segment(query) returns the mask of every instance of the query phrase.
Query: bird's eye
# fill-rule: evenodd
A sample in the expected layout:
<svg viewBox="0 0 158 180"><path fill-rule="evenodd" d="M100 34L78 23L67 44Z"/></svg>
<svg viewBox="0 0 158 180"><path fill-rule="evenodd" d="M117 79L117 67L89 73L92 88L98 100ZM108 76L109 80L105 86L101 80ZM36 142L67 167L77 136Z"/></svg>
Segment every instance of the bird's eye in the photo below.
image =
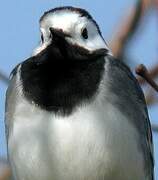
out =
<svg viewBox="0 0 158 180"><path fill-rule="evenodd" d="M44 38L42 33L41 35L41 40L42 44L44 42Z"/></svg>
<svg viewBox="0 0 158 180"><path fill-rule="evenodd" d="M81 34L84 39L88 39L88 32L86 28L84 28L83 30L82 28Z"/></svg>

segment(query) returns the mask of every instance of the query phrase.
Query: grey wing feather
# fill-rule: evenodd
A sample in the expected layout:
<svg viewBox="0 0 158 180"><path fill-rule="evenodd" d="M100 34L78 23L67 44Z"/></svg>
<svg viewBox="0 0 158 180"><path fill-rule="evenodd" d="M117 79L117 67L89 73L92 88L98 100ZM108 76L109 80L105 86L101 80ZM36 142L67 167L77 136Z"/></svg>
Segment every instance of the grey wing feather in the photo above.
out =
<svg viewBox="0 0 158 180"><path fill-rule="evenodd" d="M18 94L18 86L20 86L20 84L18 84L16 79L17 79L18 68L20 65L19 63L13 70L10 75L10 78L9 85L6 92L5 110L5 127L6 137L7 141L8 141L10 125L12 122L13 115L15 111L16 102Z"/></svg>
<svg viewBox="0 0 158 180"><path fill-rule="evenodd" d="M140 141L141 147L144 153L145 162L146 164L145 166L148 178L151 180L155 179L154 178L154 161L153 148L153 144L151 126L149 118L146 104L143 92L138 82L130 70L124 63L119 60L109 56L106 61L108 61L108 75L111 79L109 83L113 84L112 85L111 91L115 91L114 93L120 94L121 97L125 97L123 102L121 105L119 101L117 102L112 102L116 104L124 113L126 108L126 112L129 116L133 117L133 123L139 131L140 133ZM112 82L114 78L116 82L113 83ZM128 107L127 104L131 104Z"/></svg>

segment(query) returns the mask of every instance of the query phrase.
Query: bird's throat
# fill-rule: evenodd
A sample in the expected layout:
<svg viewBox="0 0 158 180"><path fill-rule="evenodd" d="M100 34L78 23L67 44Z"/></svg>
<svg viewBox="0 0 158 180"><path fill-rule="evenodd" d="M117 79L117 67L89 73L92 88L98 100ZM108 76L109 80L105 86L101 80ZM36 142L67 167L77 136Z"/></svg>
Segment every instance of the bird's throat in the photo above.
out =
<svg viewBox="0 0 158 180"><path fill-rule="evenodd" d="M25 61L22 66L21 73L22 80L23 84L23 91L25 96L31 101L38 105L42 108L48 111L53 111L57 113L69 114L73 111L76 106L86 101L91 100L96 93L103 74L104 68L104 58L94 61L81 61L69 60L68 58L62 59L57 59L56 56L52 56L44 54L42 54L31 58Z"/></svg>

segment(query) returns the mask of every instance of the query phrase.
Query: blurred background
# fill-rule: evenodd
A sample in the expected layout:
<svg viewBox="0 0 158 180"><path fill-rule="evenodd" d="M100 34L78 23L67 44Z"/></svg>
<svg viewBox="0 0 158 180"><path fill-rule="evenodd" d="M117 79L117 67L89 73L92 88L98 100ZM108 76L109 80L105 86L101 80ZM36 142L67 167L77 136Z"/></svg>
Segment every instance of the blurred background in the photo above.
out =
<svg viewBox="0 0 158 180"><path fill-rule="evenodd" d="M47 10L59 6L69 5L81 7L86 9L91 13L98 23L101 29L102 33L110 47L114 55L129 65L133 72L136 66L141 63L145 64L149 71L152 78L158 82L158 0L102 0L66 0L68 1L60 0L33 0L35 1L27 0L29 1L16 0L12 1L7 0L1 1L0 12L0 80L0 180L5 180L10 179L11 175L8 163L7 162L7 154L5 137L4 120L5 93L8 85L8 78L9 74L15 65L30 56L33 50L38 44L40 39L39 26L38 21L41 15ZM158 95L145 81L138 77L138 79L144 91L149 112L150 119L152 124L154 140L155 158L155 179L158 180L158 101Z"/></svg>

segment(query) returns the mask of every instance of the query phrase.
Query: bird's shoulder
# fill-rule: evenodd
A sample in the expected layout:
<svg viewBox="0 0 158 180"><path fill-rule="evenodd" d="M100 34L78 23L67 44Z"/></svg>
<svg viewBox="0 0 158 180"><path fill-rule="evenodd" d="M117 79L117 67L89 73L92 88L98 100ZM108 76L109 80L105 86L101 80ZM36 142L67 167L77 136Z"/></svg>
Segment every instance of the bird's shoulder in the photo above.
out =
<svg viewBox="0 0 158 180"><path fill-rule="evenodd" d="M9 78L9 84L6 91L5 108L5 122L6 136L8 140L10 128L12 123L15 111L17 104L17 102L21 100L23 97L21 95L22 86L21 77L21 67L23 63L29 59L30 58L28 58L15 66L11 72Z"/></svg>
<svg viewBox="0 0 158 180"><path fill-rule="evenodd" d="M20 68L20 67L22 63L23 62L19 63L12 69L12 70L10 74L9 79L12 80L12 78L16 76L19 68Z"/></svg>
<svg viewBox="0 0 158 180"><path fill-rule="evenodd" d="M140 86L136 78L129 67L121 60L111 56L109 56L108 59L108 67L110 76L113 78L118 80L120 78L121 81L118 81L118 83L122 83L126 82L128 84L124 84L125 89L124 90L126 89L126 86L129 86L136 97L137 98L140 100L139 102L146 106L146 104L144 94L141 87Z"/></svg>
<svg viewBox="0 0 158 180"><path fill-rule="evenodd" d="M107 58L107 62L108 61L105 65L107 64L108 77L111 78L111 81L114 81L112 87L112 92L113 90L116 95L116 93L120 96L125 97L123 98L128 100L126 102L127 104L129 100L130 106L135 106L134 111L135 116L139 116L133 122L136 127L140 132L142 147L144 149L145 161L147 170L147 174L149 174L150 178L153 180L154 159L153 150L153 144L151 126L150 122L146 103L145 99L144 94L136 78L128 66L121 60L111 56ZM121 106L118 101L118 106L124 111L123 109L126 108ZM129 113L133 111L129 108Z"/></svg>

